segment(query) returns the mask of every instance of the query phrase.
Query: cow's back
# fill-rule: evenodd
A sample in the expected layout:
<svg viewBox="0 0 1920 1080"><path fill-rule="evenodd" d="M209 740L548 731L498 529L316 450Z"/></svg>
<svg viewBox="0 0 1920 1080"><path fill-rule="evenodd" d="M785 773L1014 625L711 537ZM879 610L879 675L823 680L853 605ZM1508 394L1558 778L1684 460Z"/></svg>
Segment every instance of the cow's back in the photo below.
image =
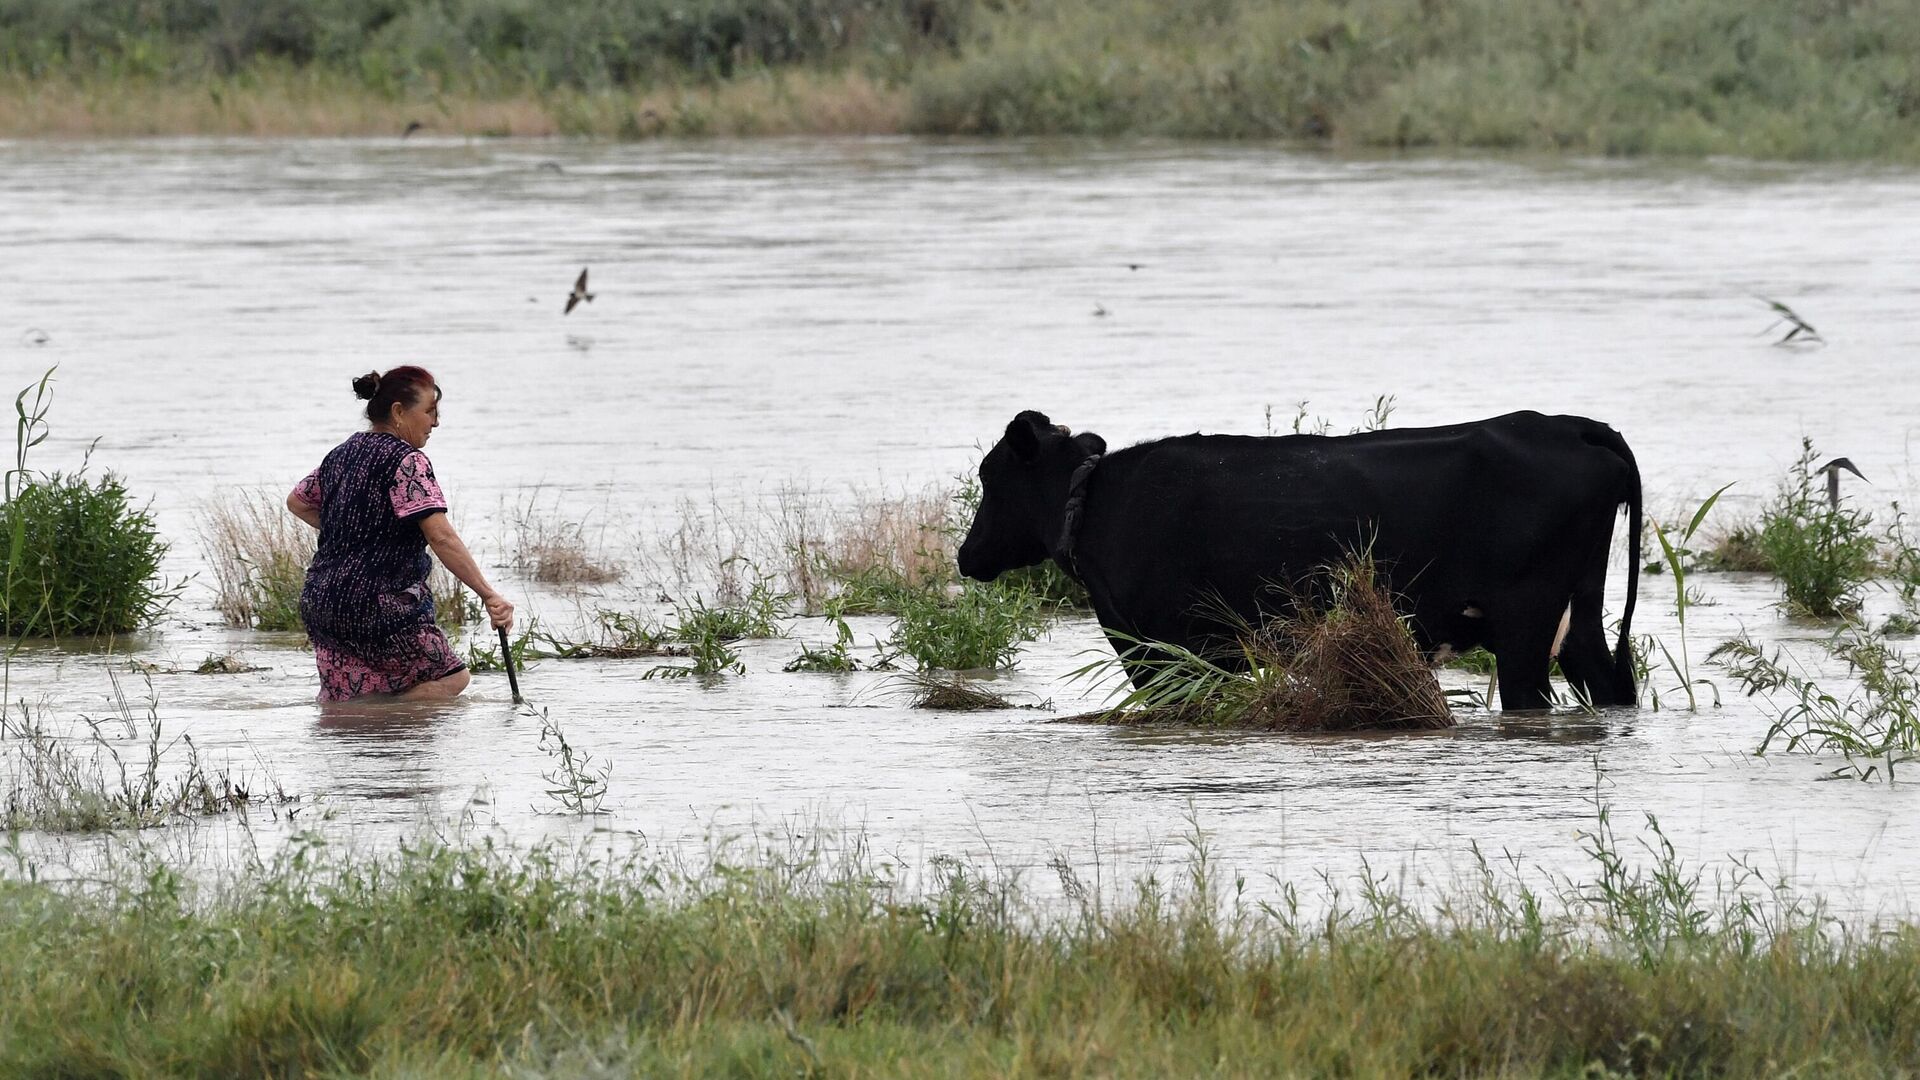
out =
<svg viewBox="0 0 1920 1080"><path fill-rule="evenodd" d="M1369 550L1394 589L1413 601L1415 620L1434 635L1465 601L1529 572L1547 552L1629 497L1632 466L1605 447L1612 430L1587 418L1519 412L1469 424L1392 430L1341 437L1189 435L1142 444L1107 455L1090 482L1081 542L1090 590L1104 623L1140 637L1191 644L1219 636L1227 622L1214 616L1222 605L1249 622L1280 606L1278 584L1294 584L1350 551Z"/></svg>

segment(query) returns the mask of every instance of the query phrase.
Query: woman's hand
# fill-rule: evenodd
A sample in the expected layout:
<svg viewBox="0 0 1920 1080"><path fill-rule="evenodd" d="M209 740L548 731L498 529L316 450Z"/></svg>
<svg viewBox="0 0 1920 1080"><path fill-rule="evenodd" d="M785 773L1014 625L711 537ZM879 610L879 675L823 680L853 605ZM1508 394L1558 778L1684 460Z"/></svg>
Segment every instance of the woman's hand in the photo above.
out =
<svg viewBox="0 0 1920 1080"><path fill-rule="evenodd" d="M487 613L493 627L507 629L512 629L514 606L502 596L496 593L483 601Z"/></svg>

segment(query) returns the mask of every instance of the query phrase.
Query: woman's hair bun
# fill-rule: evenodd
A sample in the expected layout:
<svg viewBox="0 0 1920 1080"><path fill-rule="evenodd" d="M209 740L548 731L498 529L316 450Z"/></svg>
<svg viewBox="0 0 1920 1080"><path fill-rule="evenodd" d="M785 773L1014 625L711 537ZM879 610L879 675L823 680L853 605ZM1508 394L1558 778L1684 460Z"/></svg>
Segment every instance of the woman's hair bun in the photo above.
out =
<svg viewBox="0 0 1920 1080"><path fill-rule="evenodd" d="M370 372L357 377L352 382L353 389L357 397L364 400L372 400L378 392L381 380L380 375L376 372Z"/></svg>

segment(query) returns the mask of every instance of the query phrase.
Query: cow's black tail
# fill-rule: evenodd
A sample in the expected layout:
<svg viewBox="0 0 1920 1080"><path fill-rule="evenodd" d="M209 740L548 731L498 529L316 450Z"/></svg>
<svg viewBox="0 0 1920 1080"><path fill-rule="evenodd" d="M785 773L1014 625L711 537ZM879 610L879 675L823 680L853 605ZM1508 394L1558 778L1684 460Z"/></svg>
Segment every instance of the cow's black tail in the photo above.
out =
<svg viewBox="0 0 1920 1080"><path fill-rule="evenodd" d="M1593 442L1617 455L1626 464L1630 484L1619 500L1628 506L1629 523L1627 591L1614 658L1616 682L1631 703L1635 698L1635 667L1632 649L1631 622L1636 603L1638 580L1642 565L1642 545L1643 515L1641 478L1634 455L1622 436L1610 426L1595 422L1593 434Z"/></svg>

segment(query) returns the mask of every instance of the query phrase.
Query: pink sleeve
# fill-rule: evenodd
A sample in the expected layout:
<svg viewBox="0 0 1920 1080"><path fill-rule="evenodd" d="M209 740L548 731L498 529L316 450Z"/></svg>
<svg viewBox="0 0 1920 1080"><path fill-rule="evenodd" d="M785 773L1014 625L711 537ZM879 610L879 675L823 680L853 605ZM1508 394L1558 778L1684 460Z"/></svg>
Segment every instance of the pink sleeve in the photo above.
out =
<svg viewBox="0 0 1920 1080"><path fill-rule="evenodd" d="M323 507L323 492L319 476L320 469L316 468L294 486L292 495L307 505L317 508Z"/></svg>
<svg viewBox="0 0 1920 1080"><path fill-rule="evenodd" d="M421 517L433 512L447 510L447 503L426 455L416 450L405 455L396 471L393 487L390 492L390 501L395 514L402 519Z"/></svg>

